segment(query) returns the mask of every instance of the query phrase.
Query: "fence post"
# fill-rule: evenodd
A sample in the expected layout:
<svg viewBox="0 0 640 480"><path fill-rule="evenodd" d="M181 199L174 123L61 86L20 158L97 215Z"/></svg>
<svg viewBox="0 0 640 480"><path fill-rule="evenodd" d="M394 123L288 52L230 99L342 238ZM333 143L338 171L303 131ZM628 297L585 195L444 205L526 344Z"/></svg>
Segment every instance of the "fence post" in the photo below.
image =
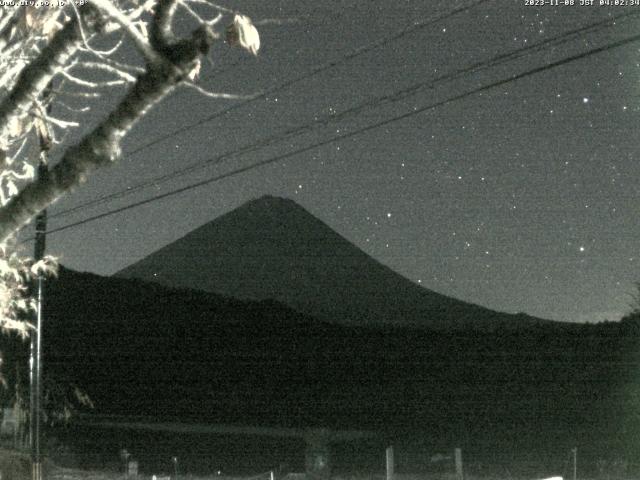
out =
<svg viewBox="0 0 640 480"><path fill-rule="evenodd" d="M573 457L573 480L577 480L577 447L575 447L572 449Z"/></svg>
<svg viewBox="0 0 640 480"><path fill-rule="evenodd" d="M310 429L305 432L304 439L306 444L305 457L305 471L310 477L326 480L331 479L331 453L330 448L331 432L323 428L317 429Z"/></svg>
<svg viewBox="0 0 640 480"><path fill-rule="evenodd" d="M389 446L386 450L386 480L394 480L394 453L393 446Z"/></svg>
<svg viewBox="0 0 640 480"><path fill-rule="evenodd" d="M456 480L464 480L463 469L462 452L461 448L455 448L455 462L456 476Z"/></svg>

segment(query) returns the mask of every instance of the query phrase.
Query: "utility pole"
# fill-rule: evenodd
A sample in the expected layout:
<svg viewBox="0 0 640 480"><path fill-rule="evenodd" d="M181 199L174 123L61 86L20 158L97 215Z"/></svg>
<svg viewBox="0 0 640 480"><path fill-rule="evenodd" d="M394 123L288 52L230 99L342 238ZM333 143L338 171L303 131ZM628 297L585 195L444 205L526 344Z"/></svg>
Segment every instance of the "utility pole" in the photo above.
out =
<svg viewBox="0 0 640 480"><path fill-rule="evenodd" d="M30 440L32 467L32 480L42 480L41 437L42 395L42 336L43 314L44 280L43 275L39 273L35 283L36 305L35 334L31 334L30 353ZM38 214L35 220L35 236L34 261L43 260L46 244L47 213L46 209ZM37 172L38 179L44 179L48 174L48 152L51 147L51 139L46 132L39 131L38 137L39 143L39 160ZM46 102L48 95L48 91L45 91L44 98Z"/></svg>
<svg viewBox="0 0 640 480"><path fill-rule="evenodd" d="M30 420L31 438L32 472L32 480L42 480L42 468L40 443L41 435L40 429L41 425L42 395L42 345L43 306L44 284L43 274L39 273L36 282L36 328L35 335L31 334L31 395L30 404L31 416ZM34 260L39 262L44 256L46 233L46 210L43 210L36 218L36 234ZM41 176L43 167L46 171L46 164L40 163L38 170Z"/></svg>
<svg viewBox="0 0 640 480"><path fill-rule="evenodd" d="M462 449L460 448L455 448L454 451L455 466L456 474L456 479L459 480L464 480L463 466L462 453Z"/></svg>
<svg viewBox="0 0 640 480"><path fill-rule="evenodd" d="M389 446L386 450L386 480L395 480L395 469L394 450L393 446Z"/></svg>

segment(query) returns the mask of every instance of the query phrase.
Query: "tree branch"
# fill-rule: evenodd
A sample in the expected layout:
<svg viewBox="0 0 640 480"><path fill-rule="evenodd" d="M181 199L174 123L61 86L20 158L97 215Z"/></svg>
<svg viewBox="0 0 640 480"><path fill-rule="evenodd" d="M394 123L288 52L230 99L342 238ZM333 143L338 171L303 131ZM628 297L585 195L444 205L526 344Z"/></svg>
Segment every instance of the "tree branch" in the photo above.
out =
<svg viewBox="0 0 640 480"><path fill-rule="evenodd" d="M156 50L162 52L169 44L174 42L174 36L172 30L172 22L178 0L159 0L156 7L155 20L151 26L150 33L150 39L151 43Z"/></svg>
<svg viewBox="0 0 640 480"><path fill-rule="evenodd" d="M10 120L14 117L21 118L27 114L32 106L34 98L38 97L57 73L62 70L68 61L78 48L81 40L81 34L79 20L75 18L69 21L64 27L55 34L50 42L42 51L20 74L12 90L0 104L0 140L6 136ZM81 8L87 23L93 28L98 26L98 16L92 14L92 8L89 3Z"/></svg>
<svg viewBox="0 0 640 480"><path fill-rule="evenodd" d="M0 242L4 241L15 231L26 224L40 211L52 203L63 194L83 182L91 171L110 164L119 159L121 140L139 119L143 117L149 109L163 98L178 84L184 80L202 55L208 51L214 38L209 29L197 29L190 38L168 45L166 38L162 42L168 46L169 51L163 52L161 61L147 64L147 69L137 80L114 110L91 132L85 136L81 142L67 150L60 161L45 175L27 185L0 210Z"/></svg>
<svg viewBox="0 0 640 480"><path fill-rule="evenodd" d="M102 11L121 26L127 34L131 37L139 51L140 51L148 62L153 62L157 61L157 54L154 49L126 15L109 0L93 0L94 5Z"/></svg>

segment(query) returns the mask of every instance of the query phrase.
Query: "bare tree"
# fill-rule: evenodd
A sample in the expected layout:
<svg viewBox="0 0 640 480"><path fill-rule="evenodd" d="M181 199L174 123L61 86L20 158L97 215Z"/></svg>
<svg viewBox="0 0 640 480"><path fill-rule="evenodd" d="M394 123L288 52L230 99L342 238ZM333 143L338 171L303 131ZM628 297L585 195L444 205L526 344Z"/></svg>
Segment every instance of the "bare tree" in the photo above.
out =
<svg viewBox="0 0 640 480"><path fill-rule="evenodd" d="M209 96L230 98L234 96L206 91L195 83L201 64L215 41L225 38L230 46L237 45L256 55L260 46L258 32L247 17L205 0L93 0L86 2L44 0L19 6L17 0L14 7L5 2L0 10L0 327L27 333L28 324L20 320L21 313L30 309L33 304L26 293L26 284L30 276L46 270L55 270L55 262L49 257L35 263L18 252L15 240L16 233L44 208L83 182L92 171L117 161L121 154L121 142L137 121L178 86L189 86ZM81 139L70 146L61 140L69 128L82 129L84 113L99 101L103 101L106 89L125 88L121 97L91 131L81 132ZM34 157L25 153L35 145L43 150L60 149L55 165L47 165L44 174L35 178ZM138 60L122 61L119 52L131 44L138 53ZM174 27L188 25L191 33L183 38L175 34Z"/></svg>

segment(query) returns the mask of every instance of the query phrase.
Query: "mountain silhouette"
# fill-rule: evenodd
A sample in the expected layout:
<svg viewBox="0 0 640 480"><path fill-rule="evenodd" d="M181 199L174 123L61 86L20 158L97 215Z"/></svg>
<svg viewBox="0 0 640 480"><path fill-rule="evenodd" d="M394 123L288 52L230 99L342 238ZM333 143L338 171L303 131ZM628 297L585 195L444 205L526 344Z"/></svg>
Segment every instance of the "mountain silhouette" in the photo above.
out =
<svg viewBox="0 0 640 480"><path fill-rule="evenodd" d="M632 318L624 322L593 325L554 322L495 332L472 329L461 331L385 326L354 326L320 321L273 300L239 300L209 292L166 287L158 283L75 272L61 267L58 278L46 281L44 339L44 378L58 386L45 395L45 403L65 385L85 391L96 405L89 413L130 418L139 416L156 421L302 428L365 429L408 440L417 438L435 445L463 445L491 458L496 452L552 450L563 454L573 445L580 445L582 458L612 448L625 449L631 459L640 451L635 381L640 349L640 320ZM3 359L3 376L9 386L16 386L15 375L22 375L21 385L28 385L28 365L29 342L5 335L0 343ZM64 438L85 445L88 435L101 452L131 440L131 431L103 439L103 434L81 434L73 427ZM141 434L139 440L146 450L159 439ZM0 398L9 406L14 398L10 387ZM167 435L167 448L174 448L177 439ZM238 459L246 458L246 452L239 447ZM384 444L374 452L377 459Z"/></svg>
<svg viewBox="0 0 640 480"><path fill-rule="evenodd" d="M534 323L549 322L522 314L505 314L455 299L421 287L373 259L292 200L264 195L202 226L117 273L117 277L142 279L169 286L213 292L236 298L257 300L274 299L304 313L325 321L344 324L409 326L441 330L458 329L471 326L489 330L500 328L517 328Z"/></svg>

